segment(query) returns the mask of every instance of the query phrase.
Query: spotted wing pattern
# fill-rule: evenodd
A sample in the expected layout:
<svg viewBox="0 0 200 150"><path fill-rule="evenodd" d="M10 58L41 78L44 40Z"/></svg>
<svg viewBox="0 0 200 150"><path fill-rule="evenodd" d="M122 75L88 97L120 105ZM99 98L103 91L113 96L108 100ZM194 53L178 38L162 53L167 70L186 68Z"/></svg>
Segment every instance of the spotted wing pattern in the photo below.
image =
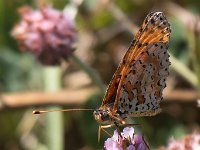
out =
<svg viewBox="0 0 200 150"><path fill-rule="evenodd" d="M100 108L109 107L113 110L113 112L119 111L123 114L128 114L134 116L138 116L153 115L160 112L159 103L162 98L162 91L165 86L165 81L168 74L168 69L169 63L167 51L170 31L170 26L163 13L159 12L154 12L156 13L151 13L147 16L142 25L141 28L136 35L131 45L128 50L123 59L120 63L109 85L105 95L104 99Z"/></svg>
<svg viewBox="0 0 200 150"><path fill-rule="evenodd" d="M117 110L124 114L128 114L135 117L140 116L149 116L154 115L160 112L160 108L159 104L162 99L162 92L166 85L166 78L169 74L168 69L170 64L169 60L169 56L166 51L168 47L167 45L159 42L160 43L155 43L151 44L147 47L143 53L141 53L138 59L129 64L129 68L127 69L128 73L126 74L122 84L122 86L119 92L119 99L117 107Z"/></svg>

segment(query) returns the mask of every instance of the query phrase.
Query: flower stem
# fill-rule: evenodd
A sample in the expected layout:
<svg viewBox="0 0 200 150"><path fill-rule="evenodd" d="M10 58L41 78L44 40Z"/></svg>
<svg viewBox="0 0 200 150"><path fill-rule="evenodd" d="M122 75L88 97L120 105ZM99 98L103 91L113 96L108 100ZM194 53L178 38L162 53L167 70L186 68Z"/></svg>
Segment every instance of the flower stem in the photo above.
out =
<svg viewBox="0 0 200 150"><path fill-rule="evenodd" d="M176 71L178 73L190 83L195 87L198 87L198 81L197 76L182 63L175 58L172 54L170 54L170 58L172 69Z"/></svg>
<svg viewBox="0 0 200 150"><path fill-rule="evenodd" d="M47 149L50 150L63 150L63 119L62 112L57 112L55 113L47 113L46 116L46 138ZM58 67L44 67L43 71L44 89L46 91L56 91L60 89L61 87L61 69ZM50 106L52 107L48 107L48 109L53 109L57 110L58 109L62 109L58 106Z"/></svg>
<svg viewBox="0 0 200 150"><path fill-rule="evenodd" d="M196 73L198 80L198 90L200 93L200 37L198 33L200 33L198 31L194 31L194 46L195 44L194 49L195 59L194 59L196 64L194 65Z"/></svg>

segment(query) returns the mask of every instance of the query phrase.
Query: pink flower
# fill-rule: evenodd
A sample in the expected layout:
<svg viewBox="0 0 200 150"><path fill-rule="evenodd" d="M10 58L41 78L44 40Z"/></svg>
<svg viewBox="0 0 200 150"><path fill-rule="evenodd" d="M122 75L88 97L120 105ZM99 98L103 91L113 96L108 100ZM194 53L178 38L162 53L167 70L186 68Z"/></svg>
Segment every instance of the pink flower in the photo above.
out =
<svg viewBox="0 0 200 150"><path fill-rule="evenodd" d="M41 51L42 49L42 45L41 47L42 43L41 44L42 40L39 34L35 32L30 32L26 34L25 35L24 40L25 38L24 43L27 47L31 47L33 49L31 50L35 50L33 52L37 53Z"/></svg>
<svg viewBox="0 0 200 150"><path fill-rule="evenodd" d="M20 22L16 25L12 31L12 36L16 39L19 44L21 49L30 51L38 57L39 61L46 65L54 65L59 64L62 59L66 59L70 56L73 51L73 47L72 46L76 35L74 27L74 23L65 15L60 11L47 6L44 6L39 9L33 10L26 6L19 9L19 13L21 17Z"/></svg>
<svg viewBox="0 0 200 150"><path fill-rule="evenodd" d="M162 150L196 150L200 149L200 134L196 134L198 133L195 134L187 135L182 138L178 140L176 140L173 138L170 139L168 144L167 147L162 148Z"/></svg>
<svg viewBox="0 0 200 150"><path fill-rule="evenodd" d="M37 28L44 32L49 32L53 31L56 26L56 23L51 21L52 20L44 20L40 22L40 26Z"/></svg>
<svg viewBox="0 0 200 150"><path fill-rule="evenodd" d="M121 137L119 134L117 131L118 130L115 130L113 136L105 141L104 146L105 150L125 150L123 149L130 150L146 150L148 149L143 140L141 136L134 134L134 128L130 127L126 127L125 129L124 127L122 134L121 132Z"/></svg>

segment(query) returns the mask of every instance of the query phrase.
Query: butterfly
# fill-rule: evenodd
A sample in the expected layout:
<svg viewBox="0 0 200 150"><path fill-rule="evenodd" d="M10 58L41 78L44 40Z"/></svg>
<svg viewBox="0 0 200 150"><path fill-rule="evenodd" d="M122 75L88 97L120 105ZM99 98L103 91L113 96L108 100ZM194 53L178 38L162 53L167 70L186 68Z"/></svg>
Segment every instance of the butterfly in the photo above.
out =
<svg viewBox="0 0 200 150"><path fill-rule="evenodd" d="M101 105L98 109L77 109L55 110L42 111L36 110L32 112L35 114L39 114L48 112L61 111L75 111L92 110L95 120L100 124L99 129L98 140L100 137L100 133L101 129L113 126L114 125L118 126L126 124L126 118L129 117L152 116L157 114L161 111L160 104L163 98L162 95L163 90L166 86L166 79L169 74L169 55L167 52L170 34L171 30L170 25L166 18L162 12L153 12L148 14L138 32L135 36L128 50L120 63L109 84L105 95Z"/></svg>
<svg viewBox="0 0 200 150"><path fill-rule="evenodd" d="M162 95L163 90L166 86L166 79L169 74L169 55L167 52L170 34L171 30L170 25L166 18L162 12L153 12L148 14L143 23L141 27L135 36L128 50L119 65L110 82L103 100L101 106L93 112L94 117L96 121L100 124L100 128L106 128L112 126L113 124L117 125L122 125L126 124L126 118L129 117L152 116L157 114L161 111L160 104L163 98Z"/></svg>

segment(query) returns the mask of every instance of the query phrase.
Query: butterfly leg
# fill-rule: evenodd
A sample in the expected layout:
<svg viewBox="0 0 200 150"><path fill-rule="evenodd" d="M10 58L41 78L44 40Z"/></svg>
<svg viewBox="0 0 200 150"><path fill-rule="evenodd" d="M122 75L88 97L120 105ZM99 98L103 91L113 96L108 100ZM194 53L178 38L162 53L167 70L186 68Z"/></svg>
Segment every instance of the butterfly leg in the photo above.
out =
<svg viewBox="0 0 200 150"><path fill-rule="evenodd" d="M99 126L98 131L98 143L100 140L101 129L103 131L111 137L111 134L109 133L104 129L109 128L110 128L116 125L113 124L111 125L107 125Z"/></svg>
<svg viewBox="0 0 200 150"><path fill-rule="evenodd" d="M105 130L106 128L110 128L115 127L117 129L118 133L120 133L119 127L119 124L117 122L113 122L115 123L111 125L107 125L99 126L98 131L98 141L99 143L100 139L101 130L111 137L112 135ZM121 137L122 137L121 134L119 134Z"/></svg>

